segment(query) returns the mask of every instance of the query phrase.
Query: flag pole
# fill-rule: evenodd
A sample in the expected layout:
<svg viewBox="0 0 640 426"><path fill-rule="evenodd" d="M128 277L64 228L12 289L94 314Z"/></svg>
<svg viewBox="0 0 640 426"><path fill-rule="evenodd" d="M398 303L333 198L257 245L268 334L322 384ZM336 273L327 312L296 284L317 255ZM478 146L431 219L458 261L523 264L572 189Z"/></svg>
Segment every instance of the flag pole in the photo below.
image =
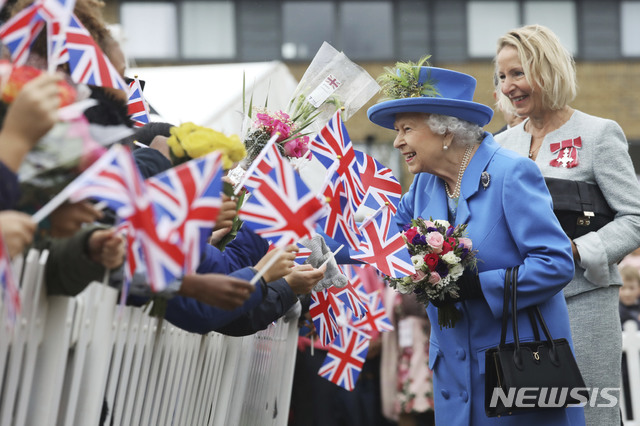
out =
<svg viewBox="0 0 640 426"><path fill-rule="evenodd" d="M330 260L334 258L337 253L344 247L344 244L341 244L334 252L330 253L326 260L316 269L319 269L326 265Z"/></svg>
<svg viewBox="0 0 640 426"><path fill-rule="evenodd" d="M258 155L251 164L234 190L234 196L238 194L246 182L250 177L253 173L257 166L267 154L268 150L280 135L277 131L269 140L265 145Z"/></svg>
<svg viewBox="0 0 640 426"><path fill-rule="evenodd" d="M256 274L251 280L250 283L251 284L255 286L256 283L271 266L275 263L282 253L282 250L279 248L275 248L276 252L267 262Z"/></svg>
<svg viewBox="0 0 640 426"><path fill-rule="evenodd" d="M388 207L389 203L385 202L382 206L377 209L374 213L366 218L357 229L361 230L365 227L380 214L383 210L384 209Z"/></svg>

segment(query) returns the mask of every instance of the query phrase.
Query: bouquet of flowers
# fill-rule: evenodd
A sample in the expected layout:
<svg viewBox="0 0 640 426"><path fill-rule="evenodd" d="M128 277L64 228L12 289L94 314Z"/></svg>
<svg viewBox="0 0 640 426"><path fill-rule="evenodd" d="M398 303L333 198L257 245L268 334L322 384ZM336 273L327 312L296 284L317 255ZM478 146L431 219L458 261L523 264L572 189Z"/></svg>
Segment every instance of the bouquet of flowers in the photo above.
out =
<svg viewBox="0 0 640 426"><path fill-rule="evenodd" d="M416 270L414 275L401 278L386 277L392 287L403 294L414 293L418 301L426 305L432 301L444 301L446 296L457 297L459 288L457 281L466 269L475 269L477 260L470 239L465 237L467 224L452 227L447 221L418 218L403 227L403 235ZM438 309L438 322L441 327L453 327L460 317L459 313L453 304L446 304Z"/></svg>
<svg viewBox="0 0 640 426"><path fill-rule="evenodd" d="M252 100L247 111L243 111L250 124L249 129L245 133L244 141L248 152L244 166L246 170L271 137L277 132L281 134L276 141L276 145L284 156L295 162L309 157L309 135L314 135L320 130L339 108L343 108L342 118L346 121L378 92L379 86L368 73L330 45L325 42L317 52L294 92L286 110L270 111L266 107L257 109L253 118Z"/></svg>

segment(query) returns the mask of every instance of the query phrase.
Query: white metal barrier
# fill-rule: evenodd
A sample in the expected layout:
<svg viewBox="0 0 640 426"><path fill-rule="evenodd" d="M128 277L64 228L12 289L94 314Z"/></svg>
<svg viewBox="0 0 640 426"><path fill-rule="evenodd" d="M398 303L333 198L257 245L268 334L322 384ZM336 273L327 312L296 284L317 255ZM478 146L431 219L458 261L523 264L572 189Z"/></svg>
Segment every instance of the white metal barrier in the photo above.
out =
<svg viewBox="0 0 640 426"><path fill-rule="evenodd" d="M625 405L625 391L623 387L621 390L621 399L620 403L622 411L623 420L625 426L640 426L640 332L635 321L627 321L623 326L623 336L622 341L623 351L626 355L627 373L629 384L631 405L633 417L631 419Z"/></svg>
<svg viewBox="0 0 640 426"><path fill-rule="evenodd" d="M283 317L266 330L253 335L239 338L213 333L202 335L189 333L148 315L137 307L117 307L117 291L100 283L93 283L76 297L47 297L43 282L43 273L48 253L28 252L20 279L22 310L11 333L5 323L4 307L0 305L0 426L47 425L98 425L104 407L108 409L104 425L283 425L287 423L297 340L297 318L286 322ZM14 270L21 270L22 260L17 260Z"/></svg>

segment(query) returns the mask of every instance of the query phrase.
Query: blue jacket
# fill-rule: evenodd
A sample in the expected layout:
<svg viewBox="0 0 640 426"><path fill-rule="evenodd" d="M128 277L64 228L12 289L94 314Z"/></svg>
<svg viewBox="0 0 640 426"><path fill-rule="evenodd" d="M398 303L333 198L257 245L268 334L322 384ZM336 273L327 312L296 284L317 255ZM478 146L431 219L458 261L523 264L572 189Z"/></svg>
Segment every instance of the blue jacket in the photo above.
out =
<svg viewBox="0 0 640 426"><path fill-rule="evenodd" d="M0 160L0 210L11 209L17 204L20 194L17 175L2 162Z"/></svg>
<svg viewBox="0 0 640 426"><path fill-rule="evenodd" d="M567 308L561 290L573 278L574 266L570 242L562 230L553 212L551 199L539 169L531 160L499 146L488 132L464 173L455 224L468 223L467 232L477 253L479 276L484 297L456 303L462 317L453 328L439 328L437 308L430 304L426 311L432 324L430 343L429 366L433 371L436 424L446 425L533 424L556 425L584 425L583 408L560 409L509 417L487 418L484 411L484 392L485 350L498 345L500 337L505 269L519 264L518 287L519 309L538 304L553 338L571 338ZM422 172L416 176L409 190L402 198L396 217L398 224L402 225L417 217L449 220L447 198L442 179ZM526 312L518 312L521 340L533 340L533 334ZM489 175L490 180L486 188L480 183L483 171ZM508 341L514 338L509 330Z"/></svg>

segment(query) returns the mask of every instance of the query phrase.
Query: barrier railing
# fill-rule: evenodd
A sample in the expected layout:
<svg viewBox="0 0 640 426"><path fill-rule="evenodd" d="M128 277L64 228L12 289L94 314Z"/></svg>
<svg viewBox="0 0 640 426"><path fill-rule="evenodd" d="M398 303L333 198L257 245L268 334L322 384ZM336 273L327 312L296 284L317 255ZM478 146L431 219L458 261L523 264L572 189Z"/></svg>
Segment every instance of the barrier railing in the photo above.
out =
<svg viewBox="0 0 640 426"><path fill-rule="evenodd" d="M627 371L626 375L629 385L632 416L627 411L625 403L625 390L623 386L621 389L621 395L620 404L622 411L622 415L625 426L640 426L640 334L636 322L632 321L627 321L623 326L623 333L622 342L623 352L626 356Z"/></svg>
<svg viewBox="0 0 640 426"><path fill-rule="evenodd" d="M297 339L297 318L280 319L266 330L247 337L230 337L215 333L203 335L189 333L148 315L141 308L117 306L117 291L100 283L92 283L77 297L47 296L43 283L43 273L48 253L31 250L25 259L14 262L14 270L20 271L22 309L11 332L5 323L4 306L0 306L0 426L47 425L100 425L102 420L104 425L283 425L287 423Z"/></svg>

